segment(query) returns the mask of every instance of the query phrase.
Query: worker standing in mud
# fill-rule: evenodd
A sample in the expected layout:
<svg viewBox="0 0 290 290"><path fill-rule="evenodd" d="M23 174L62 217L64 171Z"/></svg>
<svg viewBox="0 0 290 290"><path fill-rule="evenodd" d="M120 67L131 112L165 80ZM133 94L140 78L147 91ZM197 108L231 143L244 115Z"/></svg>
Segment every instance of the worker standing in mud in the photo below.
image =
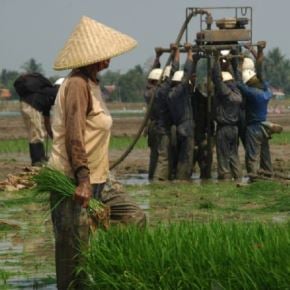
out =
<svg viewBox="0 0 290 290"><path fill-rule="evenodd" d="M165 181L171 178L171 173L170 169L171 167L170 144L170 133L172 122L170 115L168 104L168 95L171 88L172 81L172 77L179 68L179 63L178 48L176 44L170 44L171 52L171 67L165 67L164 78L161 84L159 84L156 90L155 96L156 100L156 108L159 113L156 122L157 126L158 144L158 159L156 169L153 180L158 181Z"/></svg>
<svg viewBox="0 0 290 290"><path fill-rule="evenodd" d="M44 146L45 130L46 129L47 134L52 138L52 132L50 122L50 110L54 103L58 89L58 85L52 85L52 83L40 73L29 73L19 76L14 83L14 87L20 98L20 109L28 135L29 149L32 166L42 166L47 161ZM43 126L44 123L45 128Z"/></svg>
<svg viewBox="0 0 290 290"><path fill-rule="evenodd" d="M212 79L215 87L215 99L216 103L215 107L216 113L215 119L217 123L216 139L217 161L218 179L232 179L239 180L242 176L238 153L238 124L240 113L240 109L242 101L242 96L232 75L229 71L221 71L220 59L220 55L218 51L215 51L215 61L213 69L213 75Z"/></svg>
<svg viewBox="0 0 290 290"><path fill-rule="evenodd" d="M148 145L150 149L149 165L148 176L149 180L153 179L157 165L158 157L158 144L159 144L157 128L157 122L159 113L157 103L157 97L154 98L156 95L156 91L158 83L160 80L162 73L160 62L160 56L162 55L162 51L159 47L155 49L156 56L153 65L149 74L144 96L145 101L148 106L149 104L152 98L153 98L153 102L151 108L148 124L146 129L148 138Z"/></svg>
<svg viewBox="0 0 290 290"><path fill-rule="evenodd" d="M181 180L190 180L192 173L192 168L194 144L194 126L193 113L191 101L191 97L195 80L195 68L197 60L195 54L195 59L193 59L192 48L191 44L185 44L185 49L187 52L187 59L184 66L184 70L176 71L172 79L172 86L168 98L168 104L172 121L176 128L176 158L172 159L177 161L173 166L173 171L175 174L174 178ZM176 58L179 62L179 51L177 48Z"/></svg>
<svg viewBox="0 0 290 290"><path fill-rule="evenodd" d="M193 165L193 169L196 163L198 163L200 174L200 179L207 179L211 178L211 173L209 169L211 168L212 154L212 150L209 150L207 143L207 135L209 131L214 133L214 123L211 124L211 130L207 130L208 123L207 125L208 112L207 107L208 97L203 94L199 88L196 85L193 89L191 100L193 112L194 122L194 142ZM212 136L209 138L213 138Z"/></svg>
<svg viewBox="0 0 290 290"><path fill-rule="evenodd" d="M96 79L97 73L108 67L111 58L126 52L136 46L136 41L132 38L98 22L88 17L82 17L80 22L59 54L54 65L54 69L59 70L73 69L60 88L55 103L52 126L53 134L53 140L52 151L49 163L51 167L74 179L77 185L73 199L66 199L59 205L57 193L51 193L52 218L55 236L55 251L57 286L59 290L74 289L85 289L86 279L86 273L77 271L77 267L81 265L80 251L82 247L86 248L88 243L90 224L86 209L91 198L96 198L109 207L110 211L110 222L115 223L121 223L126 224L131 223L141 226L145 224L145 215L138 205L131 201L127 195L113 192L105 193L103 189L109 174L109 159L108 155L112 118L102 98L100 88Z"/></svg>
<svg viewBox="0 0 290 290"><path fill-rule="evenodd" d="M243 82L239 82L239 87L243 95L246 99L246 167L248 173L256 175L259 168L271 174L273 170L272 165L269 147L269 136L262 124L267 118L267 109L268 103L272 96L272 94L268 82L263 80L262 67L264 55L263 51L266 45L266 42L258 42L257 54L252 47L250 50L256 58L256 71L252 69L244 69L242 72L242 76Z"/></svg>

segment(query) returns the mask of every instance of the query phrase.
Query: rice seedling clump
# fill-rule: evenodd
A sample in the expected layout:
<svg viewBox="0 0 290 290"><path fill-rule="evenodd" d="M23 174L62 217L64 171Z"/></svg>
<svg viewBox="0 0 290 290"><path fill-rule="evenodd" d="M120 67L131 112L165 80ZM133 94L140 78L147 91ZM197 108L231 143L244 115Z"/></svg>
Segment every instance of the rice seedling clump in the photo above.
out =
<svg viewBox="0 0 290 290"><path fill-rule="evenodd" d="M132 227L124 228L120 227L112 228L108 231L97 231L92 237L90 248L84 253L85 261L82 269L88 274L88 289L210 289L289 289L290 281L290 225L267 225L255 223L225 223L217 221L205 224L189 222L167 225L161 225L143 230Z"/></svg>

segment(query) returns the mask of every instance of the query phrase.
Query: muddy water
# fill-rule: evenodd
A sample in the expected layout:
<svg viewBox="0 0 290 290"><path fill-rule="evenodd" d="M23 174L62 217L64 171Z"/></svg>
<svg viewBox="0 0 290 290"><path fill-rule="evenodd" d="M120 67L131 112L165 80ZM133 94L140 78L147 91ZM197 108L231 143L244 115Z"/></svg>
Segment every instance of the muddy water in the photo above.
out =
<svg viewBox="0 0 290 290"><path fill-rule="evenodd" d="M28 192L20 193L6 193L0 194L0 289L36 289L49 290L56 289L55 281L54 260L54 243L49 211L40 204L33 203L33 200L24 202L23 200L27 197ZM137 175L127 175L122 178L121 182L125 185L143 185L148 184L147 175L143 174ZM141 188L134 194L139 205L146 211L149 207L149 200L150 192Z"/></svg>

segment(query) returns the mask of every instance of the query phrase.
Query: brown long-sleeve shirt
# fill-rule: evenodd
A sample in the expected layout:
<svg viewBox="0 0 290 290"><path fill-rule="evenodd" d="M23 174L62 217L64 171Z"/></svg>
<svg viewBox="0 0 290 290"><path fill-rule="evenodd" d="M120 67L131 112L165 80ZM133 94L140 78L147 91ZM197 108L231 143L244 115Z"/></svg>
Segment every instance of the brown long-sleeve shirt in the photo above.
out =
<svg viewBox="0 0 290 290"><path fill-rule="evenodd" d="M66 149L69 161L77 179L87 178L89 174L88 163L85 147L84 136L85 138L86 121L87 115L91 109L92 103L88 83L88 77L78 70L77 71L73 71L67 83L65 91L65 95L67 95L65 105L66 109L65 122L66 126L65 141Z"/></svg>

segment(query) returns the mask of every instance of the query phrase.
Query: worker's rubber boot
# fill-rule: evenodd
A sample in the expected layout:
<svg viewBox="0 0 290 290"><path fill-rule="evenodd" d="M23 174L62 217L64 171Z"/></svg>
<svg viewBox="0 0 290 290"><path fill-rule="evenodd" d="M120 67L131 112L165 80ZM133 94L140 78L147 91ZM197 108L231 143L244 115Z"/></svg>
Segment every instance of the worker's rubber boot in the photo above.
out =
<svg viewBox="0 0 290 290"><path fill-rule="evenodd" d="M38 142L40 143L29 143L30 154L31 160L31 165L34 166L42 166L45 162L46 161L45 154L44 146L42 142Z"/></svg>

